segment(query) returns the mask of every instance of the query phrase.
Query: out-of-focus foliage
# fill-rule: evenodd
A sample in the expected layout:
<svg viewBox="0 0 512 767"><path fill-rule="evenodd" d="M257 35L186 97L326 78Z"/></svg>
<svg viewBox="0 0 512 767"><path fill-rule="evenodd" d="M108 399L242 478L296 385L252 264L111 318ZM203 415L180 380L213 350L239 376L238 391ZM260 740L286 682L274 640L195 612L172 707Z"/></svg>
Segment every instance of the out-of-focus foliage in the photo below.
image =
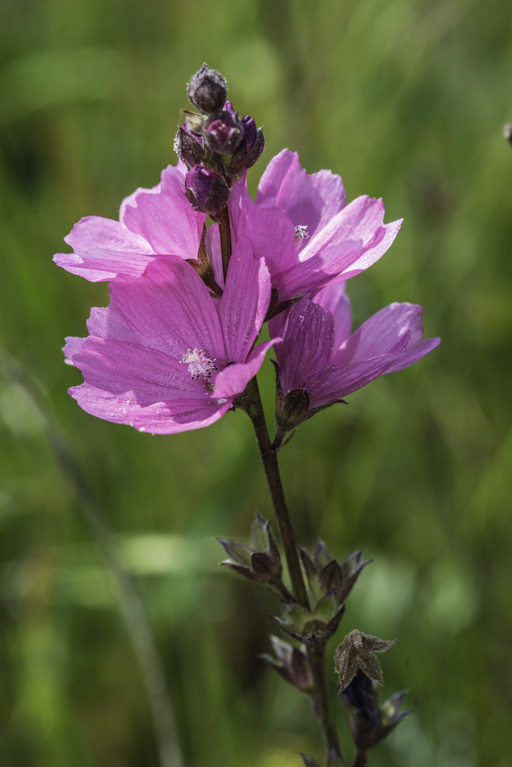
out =
<svg viewBox="0 0 512 767"><path fill-rule="evenodd" d="M424 304L426 334L443 336L442 347L410 370L382 379L305 424L282 454L284 479L301 544L312 545L319 534L338 558L361 546L372 560L350 597L341 627L399 641L382 660L387 694L409 687L408 707L415 711L371 758L373 767L507 767L512 749L512 619L510 597L512 423L510 406L512 301L512 151L502 137L502 125L511 119L512 15L507 2L467 0L247 0L186 3L126 0L6 0L0 5L1 343L25 366L47 398L52 417L64 429L140 581L168 676L189 767L286 767L298 764L297 750L317 754L318 734L306 700L263 667L256 655L269 649L271 598L216 565L224 555L212 537L244 538L256 507L267 518L271 512L248 418L232 413L207 430L159 439L97 420L81 412L65 392L81 375L62 363L63 335L83 335L90 306L107 303L107 289L60 271L50 260L75 221L88 214L116 217L120 200L139 186L154 186L162 167L175 161L171 146L188 78L204 61L226 74L235 106L266 126L267 150L250 177L253 190L266 161L285 145L297 151L309 172L328 167L343 176L350 199L364 192L385 198L388 219L406 218L397 242L378 264L349 284L357 322L394 300ZM73 493L22 390L0 378L0 728L0 763L14 767L127 767L158 763L151 724L138 669L100 556ZM272 371L264 382L270 406Z"/></svg>

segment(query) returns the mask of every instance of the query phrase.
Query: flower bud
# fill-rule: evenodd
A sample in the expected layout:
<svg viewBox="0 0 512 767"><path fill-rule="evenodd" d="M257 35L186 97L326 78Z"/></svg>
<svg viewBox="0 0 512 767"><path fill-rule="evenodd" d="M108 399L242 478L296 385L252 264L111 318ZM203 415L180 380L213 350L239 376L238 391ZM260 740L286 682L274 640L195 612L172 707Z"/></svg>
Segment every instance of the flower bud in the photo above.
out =
<svg viewBox="0 0 512 767"><path fill-rule="evenodd" d="M234 180L244 172L255 164L263 152L265 145L265 139L261 128L256 131L256 135L249 151L247 147L247 140L252 141L252 131L250 125L244 127L244 120L247 118L243 118L242 123L242 129L244 133L244 139L233 154L229 167L229 172L230 178Z"/></svg>
<svg viewBox="0 0 512 767"><path fill-rule="evenodd" d="M203 134L207 145L213 152L225 154L234 152L242 140L243 136L242 126L237 115L227 111L220 111L209 118L204 125Z"/></svg>
<svg viewBox="0 0 512 767"><path fill-rule="evenodd" d="M194 209L214 217L219 215L228 202L230 191L228 186L223 178L220 174L205 166L198 164L193 167L185 176L186 195Z"/></svg>
<svg viewBox="0 0 512 767"><path fill-rule="evenodd" d="M180 160L186 164L189 169L202 162L204 155L204 151L200 143L181 126L180 126L176 134L174 142L174 149Z"/></svg>
<svg viewBox="0 0 512 767"><path fill-rule="evenodd" d="M281 583L282 569L280 554L270 529L270 523L262 519L256 511L251 531L250 545L221 539L219 541L231 559L225 560L222 564L252 580L264 583L275 584Z"/></svg>
<svg viewBox="0 0 512 767"><path fill-rule="evenodd" d="M299 649L275 636L270 637L273 648L276 657L264 653L260 657L284 679L301 691L308 693L314 689L314 679L310 663L303 644Z"/></svg>
<svg viewBox="0 0 512 767"><path fill-rule="evenodd" d="M188 96L192 104L198 109L205 114L210 114L222 108L226 100L227 92L227 84L225 78L218 72L203 64L199 71L192 76L187 87Z"/></svg>

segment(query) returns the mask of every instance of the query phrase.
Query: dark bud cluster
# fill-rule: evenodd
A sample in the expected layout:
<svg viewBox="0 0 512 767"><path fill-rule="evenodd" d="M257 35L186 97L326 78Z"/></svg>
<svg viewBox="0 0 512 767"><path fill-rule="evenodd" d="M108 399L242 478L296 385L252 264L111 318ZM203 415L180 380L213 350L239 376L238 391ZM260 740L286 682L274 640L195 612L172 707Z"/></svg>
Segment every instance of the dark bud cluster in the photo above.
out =
<svg viewBox="0 0 512 767"><path fill-rule="evenodd" d="M204 64L192 77L187 88L189 99L200 113L185 111L186 121L178 129L173 146L180 160L192 171L199 167L209 169L210 174L206 175L203 170L187 175L187 196L196 210L206 213L217 219L228 202L231 185L259 159L265 144L262 129L257 129L254 119L247 115L241 118L227 99L227 84L225 78L218 72Z"/></svg>
<svg viewBox="0 0 512 767"><path fill-rule="evenodd" d="M351 591L363 568L371 562L371 560L362 560L362 550L355 551L340 563L331 557L323 541L318 541L312 558L305 549L301 548L300 552L309 587L315 599L319 600L329 593L333 593L339 605L343 604Z"/></svg>
<svg viewBox="0 0 512 767"><path fill-rule="evenodd" d="M282 567L280 554L270 529L270 522L266 521L256 512L251 531L250 543L247 544L221 539L219 541L230 558L220 563L251 580L274 585L281 591L285 587L282 583Z"/></svg>
<svg viewBox="0 0 512 767"><path fill-rule="evenodd" d="M310 609L293 601L285 601L282 605L282 617L273 617L274 620L285 633L304 644L315 653L321 650L337 630L345 609L344 605L339 606L334 595L331 591L318 601L314 608Z"/></svg>

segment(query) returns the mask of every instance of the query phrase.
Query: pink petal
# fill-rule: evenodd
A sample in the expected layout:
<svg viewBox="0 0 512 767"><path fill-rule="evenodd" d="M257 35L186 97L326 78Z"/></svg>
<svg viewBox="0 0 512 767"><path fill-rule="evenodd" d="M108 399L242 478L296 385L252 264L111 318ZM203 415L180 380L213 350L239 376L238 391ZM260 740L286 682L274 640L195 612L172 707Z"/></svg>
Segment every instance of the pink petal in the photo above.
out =
<svg viewBox="0 0 512 767"><path fill-rule="evenodd" d="M407 303L393 303L376 313L358 328L350 337L338 353L334 364L345 364L349 362L358 362L389 353L393 353L401 339L406 338L406 349L423 340L423 330L422 323L423 307Z"/></svg>
<svg viewBox="0 0 512 767"><path fill-rule="evenodd" d="M225 365L224 344L217 311L208 289L191 265L178 258L169 257L157 259L148 266L141 278L120 277L110 285L111 301L114 309L120 313L141 345L164 352L180 360L189 350L197 349L218 362L219 366Z"/></svg>
<svg viewBox="0 0 512 767"><path fill-rule="evenodd" d="M284 210L294 225L308 226L308 234L311 236L325 226L327 222L345 206L345 192L341 178L324 169L310 176L301 168L297 153L293 153L288 150L284 150L271 160L262 177L258 188L257 203L267 207L277 207Z"/></svg>
<svg viewBox="0 0 512 767"><path fill-rule="evenodd" d="M185 195L185 186L184 177L178 169L169 165L162 173L161 183L153 189L139 189L123 202L121 209L121 220L126 227L149 242L155 253L174 255L185 259L196 258L198 251L203 225L207 216L194 210Z"/></svg>
<svg viewBox="0 0 512 767"><path fill-rule="evenodd" d="M313 301L332 314L334 318L335 331L334 350L339 348L351 334L352 321L352 317L350 301L345 291L345 283L335 283L327 286L323 288L314 296Z"/></svg>
<svg viewBox="0 0 512 767"><path fill-rule="evenodd" d="M398 371L410 366L423 357L439 345L440 338L420 340L404 353L387 354L358 362L343 364L332 369L317 373L306 380L304 387L308 392L310 400L310 407L316 407L331 403L363 387L381 375Z"/></svg>
<svg viewBox="0 0 512 767"><path fill-rule="evenodd" d="M243 182L239 181L234 185L230 199L229 206L234 242L244 237L249 237L253 243L254 255L258 258L265 258L271 274L287 269L297 262L294 226L285 213L276 208L269 209L256 204L251 198Z"/></svg>
<svg viewBox="0 0 512 767"><path fill-rule="evenodd" d="M224 338L227 360L232 362L245 360L261 329L270 301L271 284L269 271L263 259L258 259L253 256L252 243L245 237L238 242L234 249L229 265L225 289L221 299L219 312Z"/></svg>
<svg viewBox="0 0 512 767"><path fill-rule="evenodd" d="M76 252L68 254L56 254L53 260L70 273L80 275L93 282L103 281L113 279L118 273L141 274L149 262L155 258L154 252L146 240L130 231L121 222L95 216L82 218L64 240Z"/></svg>
<svg viewBox="0 0 512 767"><path fill-rule="evenodd" d="M258 372L262 364L267 351L275 344L280 342L281 338L275 338L270 341L258 345L249 355L247 362L229 365L216 376L214 390L212 396L215 399L221 401L229 398L231 404L233 398L242 393L248 383Z"/></svg>
<svg viewBox="0 0 512 767"><path fill-rule="evenodd" d="M288 311L288 315L283 334L283 342L276 350L276 355L280 370L281 382L285 394L296 389L304 388L303 383L310 376L319 371L323 371L329 364L334 342L334 320L332 315L321 307L308 299L304 298L292 306Z"/></svg>
<svg viewBox="0 0 512 767"><path fill-rule="evenodd" d="M231 403L221 405L203 400L187 399L181 400L177 399L167 402L155 402L146 406L141 406L136 402L97 388L84 384L78 387L72 387L69 392L83 410L90 414L111 422L129 425L140 431L144 431L153 434L170 434L205 427L220 419L229 408Z"/></svg>

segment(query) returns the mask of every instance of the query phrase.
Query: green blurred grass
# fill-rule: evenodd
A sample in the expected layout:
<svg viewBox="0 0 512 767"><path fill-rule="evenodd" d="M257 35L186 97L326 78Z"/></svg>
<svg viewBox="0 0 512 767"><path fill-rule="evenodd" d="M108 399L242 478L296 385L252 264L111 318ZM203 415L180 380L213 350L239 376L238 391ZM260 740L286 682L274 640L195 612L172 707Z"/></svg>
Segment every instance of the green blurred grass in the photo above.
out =
<svg viewBox="0 0 512 767"><path fill-rule="evenodd" d="M266 127L267 150L251 181L253 189L266 160L284 146L297 150L310 173L326 166L343 175L349 198L365 192L385 199L388 220L406 219L398 240L380 263L349 285L358 322L394 299L424 304L426 334L443 336L441 348L409 371L380 380L350 398L350 406L329 410L303 426L282 455L284 478L301 542L311 544L319 534L339 556L361 546L374 561L349 602L344 626L400 640L383 660L388 693L408 686L411 715L372 759L374 767L507 767L511 746L512 689L510 583L510 473L512 458L510 329L512 324L511 198L512 154L500 133L511 117L511 14L505 3L470 0L361 0L358 4L321 0L261 0L174 2L27 0L0 6L0 152L2 268L0 322L2 344L25 365L47 397L54 419L64 428L141 582L170 681L188 766L281 767L297 764L296 750L316 752L317 732L306 702L263 669L255 655L267 649L272 600L215 566L222 556L213 536L245 537L254 508L271 515L249 423L242 414L229 414L209 430L165 438L143 435L88 417L65 393L80 375L62 364L63 335L83 335L90 306L106 304L106 289L59 271L50 260L75 221L88 214L116 217L120 200L139 186L154 186L162 167L174 160L171 145L187 78L204 60L227 75L234 104ZM156 752L139 674L98 553L73 494L22 391L0 379L0 634L0 762L11 767L76 767L156 764ZM272 372L267 371L264 387L270 407Z"/></svg>

